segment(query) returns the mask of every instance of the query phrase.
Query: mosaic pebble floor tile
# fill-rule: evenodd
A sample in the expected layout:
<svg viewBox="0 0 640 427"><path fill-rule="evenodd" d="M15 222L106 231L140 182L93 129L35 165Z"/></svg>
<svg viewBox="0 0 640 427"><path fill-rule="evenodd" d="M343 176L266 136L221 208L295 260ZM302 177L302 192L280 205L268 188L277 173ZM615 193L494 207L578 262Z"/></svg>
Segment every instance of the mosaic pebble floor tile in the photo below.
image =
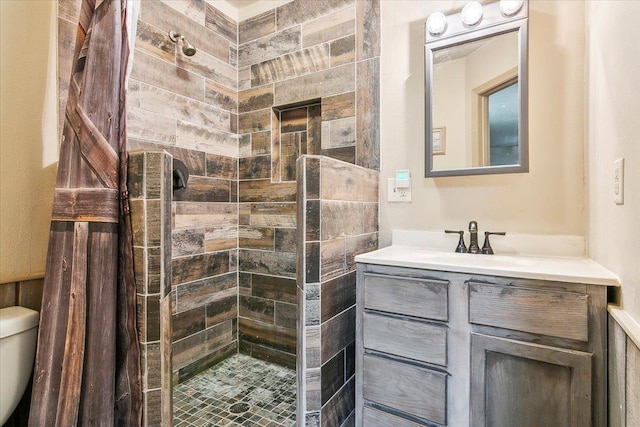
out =
<svg viewBox="0 0 640 427"><path fill-rule="evenodd" d="M211 368L176 386L173 391L174 426L242 426L291 427L295 426L296 397L296 374L294 370L263 361L241 354L237 354L219 363Z"/></svg>

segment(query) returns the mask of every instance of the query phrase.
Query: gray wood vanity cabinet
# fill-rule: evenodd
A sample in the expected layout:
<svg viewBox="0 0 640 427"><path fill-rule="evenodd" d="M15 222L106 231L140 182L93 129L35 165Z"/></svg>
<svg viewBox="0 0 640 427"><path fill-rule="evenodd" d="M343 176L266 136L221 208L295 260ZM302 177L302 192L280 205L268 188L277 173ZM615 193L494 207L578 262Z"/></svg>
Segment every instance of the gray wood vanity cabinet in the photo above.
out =
<svg viewBox="0 0 640 427"><path fill-rule="evenodd" d="M356 378L356 425L365 427L440 426L466 427L589 426L604 427L606 423L606 317L607 287L603 286L457 273L359 263L357 283Z"/></svg>

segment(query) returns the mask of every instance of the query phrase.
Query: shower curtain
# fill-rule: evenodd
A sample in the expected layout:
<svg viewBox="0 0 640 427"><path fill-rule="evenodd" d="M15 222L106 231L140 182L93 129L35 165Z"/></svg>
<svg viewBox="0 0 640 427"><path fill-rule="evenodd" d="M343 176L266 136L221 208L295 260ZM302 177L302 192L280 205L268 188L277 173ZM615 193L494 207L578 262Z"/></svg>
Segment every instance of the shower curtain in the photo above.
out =
<svg viewBox="0 0 640 427"><path fill-rule="evenodd" d="M128 214L126 175L125 92L136 19L135 2L127 5L127 0L83 0L81 8L60 153L50 232L29 426L117 425L134 426L141 424L141 390L135 304L136 290L133 275L130 218Z"/></svg>

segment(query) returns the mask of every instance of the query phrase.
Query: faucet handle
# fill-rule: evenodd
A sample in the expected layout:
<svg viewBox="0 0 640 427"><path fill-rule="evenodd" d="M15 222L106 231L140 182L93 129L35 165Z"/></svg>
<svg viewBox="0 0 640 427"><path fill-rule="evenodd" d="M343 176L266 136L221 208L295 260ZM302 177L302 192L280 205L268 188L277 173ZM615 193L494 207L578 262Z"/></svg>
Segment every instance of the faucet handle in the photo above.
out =
<svg viewBox="0 0 640 427"><path fill-rule="evenodd" d="M483 254L490 254L488 255L494 254L494 252L490 244L489 237L491 235L501 235L503 236L507 234L504 232L485 232L485 239L481 252Z"/></svg>
<svg viewBox="0 0 640 427"><path fill-rule="evenodd" d="M464 241L464 230L458 230L460 231L452 230L444 230L446 234L447 233L454 233L459 234L459 241L457 247L456 246L455 252L460 253L467 253L467 248Z"/></svg>

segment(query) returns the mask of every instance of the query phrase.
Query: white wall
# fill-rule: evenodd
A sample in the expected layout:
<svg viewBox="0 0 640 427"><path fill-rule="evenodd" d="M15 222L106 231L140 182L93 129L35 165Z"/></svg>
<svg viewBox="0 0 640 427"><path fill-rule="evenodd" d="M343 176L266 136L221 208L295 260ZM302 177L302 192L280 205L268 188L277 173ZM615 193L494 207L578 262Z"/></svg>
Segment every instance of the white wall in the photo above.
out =
<svg viewBox="0 0 640 427"><path fill-rule="evenodd" d="M382 43L381 68L381 179L385 185L381 185L381 247L390 244L390 232L393 228L442 230L446 228L465 229L471 219L478 220L481 231L488 230L525 233L585 235L586 219L584 175L584 14L584 3L577 1L548 1L538 0L530 2L529 50L530 72L529 100L530 114L530 172L525 174L494 175L470 177L424 178L424 76L423 72L424 22L433 11L449 12L461 10L466 1L444 1L381 0ZM386 178L394 176L394 170L406 168L412 171L413 203L386 203Z"/></svg>
<svg viewBox="0 0 640 427"><path fill-rule="evenodd" d="M57 144L56 45L56 2L49 0L0 0L0 78L1 82L0 167L0 283L43 276L44 272L57 160Z"/></svg>
<svg viewBox="0 0 640 427"><path fill-rule="evenodd" d="M633 0L615 2L597 1L587 3L588 101L586 130L589 211L588 246L591 257L618 275L622 283L622 307L640 326L640 91L639 87L640 55L640 27L637 22L640 12L640 2ZM625 157L625 205L615 205L613 199L613 160Z"/></svg>

